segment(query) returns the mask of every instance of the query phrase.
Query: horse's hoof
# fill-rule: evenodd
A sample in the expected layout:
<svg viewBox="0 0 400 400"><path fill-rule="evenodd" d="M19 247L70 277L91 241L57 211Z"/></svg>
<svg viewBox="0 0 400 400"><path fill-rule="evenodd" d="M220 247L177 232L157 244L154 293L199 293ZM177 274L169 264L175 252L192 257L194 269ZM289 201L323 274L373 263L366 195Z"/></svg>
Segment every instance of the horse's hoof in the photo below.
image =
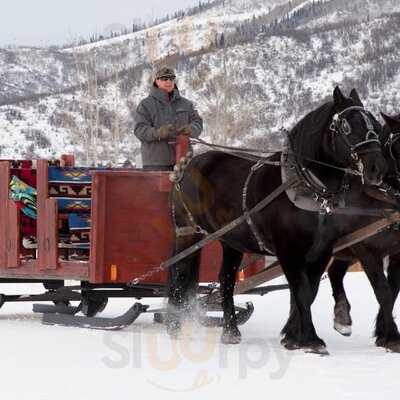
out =
<svg viewBox="0 0 400 400"><path fill-rule="evenodd" d="M329 353L325 345L317 345L313 346L305 347L304 348L305 353L316 354L322 356L328 356L329 354Z"/></svg>
<svg viewBox="0 0 400 400"><path fill-rule="evenodd" d="M334 328L337 332L343 336L348 337L352 335L352 326L350 325L344 325L336 321L334 321Z"/></svg>
<svg viewBox="0 0 400 400"><path fill-rule="evenodd" d="M296 341L285 336L285 337L282 338L280 343L285 349L290 350L290 351L299 349L300 347L296 342Z"/></svg>
<svg viewBox="0 0 400 400"><path fill-rule="evenodd" d="M285 347L286 345L289 341L289 339L285 336L280 340L280 344Z"/></svg>
<svg viewBox="0 0 400 400"><path fill-rule="evenodd" d="M289 350L290 351L296 350L300 349L300 346L296 343L293 341L286 341L283 345L285 349Z"/></svg>
<svg viewBox="0 0 400 400"><path fill-rule="evenodd" d="M223 334L221 336L221 343L226 344L239 344L241 341L241 336L240 332L233 332L227 331L229 332L223 332Z"/></svg>
<svg viewBox="0 0 400 400"><path fill-rule="evenodd" d="M387 352L394 353L400 353L400 343L398 342L389 343L391 342L387 343L385 347Z"/></svg>
<svg viewBox="0 0 400 400"><path fill-rule="evenodd" d="M283 347L284 346L289 342L293 342L294 340L295 339L291 337L287 334L282 334L281 337L280 343Z"/></svg>

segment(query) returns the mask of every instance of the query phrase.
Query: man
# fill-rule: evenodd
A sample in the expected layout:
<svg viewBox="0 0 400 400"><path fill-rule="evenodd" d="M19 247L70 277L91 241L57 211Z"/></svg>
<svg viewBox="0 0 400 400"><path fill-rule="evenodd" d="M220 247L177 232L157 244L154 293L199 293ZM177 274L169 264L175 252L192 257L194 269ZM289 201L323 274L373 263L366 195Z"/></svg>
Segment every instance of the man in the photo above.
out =
<svg viewBox="0 0 400 400"><path fill-rule="evenodd" d="M142 100L138 106L136 112L136 123L134 131L135 136L141 141L141 149L143 165L143 169L148 170L172 170L175 163L175 147L173 143L177 135L181 134L193 137L197 137L201 134L203 127L203 122L201 118L191 102L187 99L181 96L175 82L176 77L173 69L166 67L162 67L156 73L152 88L149 96Z"/></svg>

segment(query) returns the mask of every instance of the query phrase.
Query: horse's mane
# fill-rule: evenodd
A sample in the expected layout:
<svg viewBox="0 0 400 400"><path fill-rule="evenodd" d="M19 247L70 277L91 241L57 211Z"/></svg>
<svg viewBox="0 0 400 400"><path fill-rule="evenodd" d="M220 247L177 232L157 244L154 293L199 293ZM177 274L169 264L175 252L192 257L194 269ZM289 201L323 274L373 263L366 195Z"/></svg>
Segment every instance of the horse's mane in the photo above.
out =
<svg viewBox="0 0 400 400"><path fill-rule="evenodd" d="M385 123L383 126L381 136L381 141L382 141L384 145L384 143L389 137L389 136L392 132L392 128L391 128Z"/></svg>
<svg viewBox="0 0 400 400"><path fill-rule="evenodd" d="M333 102L329 102L322 105L322 106L308 114L293 127L288 136L292 151L297 155L312 159L316 158L317 154L321 147L324 132L326 132L328 127L335 112L335 110Z"/></svg>

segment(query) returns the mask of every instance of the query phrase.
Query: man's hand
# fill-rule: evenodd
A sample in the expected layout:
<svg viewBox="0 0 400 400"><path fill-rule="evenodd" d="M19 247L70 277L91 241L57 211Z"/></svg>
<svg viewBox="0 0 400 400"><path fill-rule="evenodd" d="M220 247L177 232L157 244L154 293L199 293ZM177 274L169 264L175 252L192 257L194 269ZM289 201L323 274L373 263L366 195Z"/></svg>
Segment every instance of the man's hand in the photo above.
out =
<svg viewBox="0 0 400 400"><path fill-rule="evenodd" d="M174 137L176 129L175 128L173 124L167 124L159 127L156 131L156 136L158 140L165 140Z"/></svg>
<svg viewBox="0 0 400 400"><path fill-rule="evenodd" d="M177 133L178 135L182 135L191 136L192 132L192 129L191 125L184 125L179 129Z"/></svg>

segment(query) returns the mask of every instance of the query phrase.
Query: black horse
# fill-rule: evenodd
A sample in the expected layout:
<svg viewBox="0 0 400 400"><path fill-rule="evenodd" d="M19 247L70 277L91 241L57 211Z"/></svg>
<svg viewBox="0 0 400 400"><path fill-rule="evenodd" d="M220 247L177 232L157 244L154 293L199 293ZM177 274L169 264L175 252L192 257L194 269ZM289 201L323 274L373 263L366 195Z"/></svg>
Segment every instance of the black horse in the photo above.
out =
<svg viewBox="0 0 400 400"><path fill-rule="evenodd" d="M300 210L283 193L261 211L222 237L223 261L219 276L224 316L223 332L221 339L223 343L239 343L241 335L237 326L233 297L236 275L243 253L275 254L278 258L289 283L295 306L299 324L295 330L290 329L290 324L286 325L284 345L289 349L301 348L320 353L326 353L325 343L317 336L312 320L310 308L317 293L321 276L331 256L334 242L341 234L353 230L345 220L339 227L335 222L333 232L329 229L323 240L314 240L327 224L321 224L320 213ZM337 87L333 94L333 101L325 104L309 114L294 127L289 135L297 162L302 172L307 171L319 182L324 182L326 193L345 191L346 196L359 194L362 189L360 177L348 177L350 171L360 175L367 185L379 185L387 169L376 134L382 128L371 115L356 105L353 99L345 97ZM194 157L186 168L182 179L173 192L173 202L175 222L178 227L196 227L192 234L177 235L175 249L177 253L198 242L206 232L214 232L233 220L258 203L282 184L281 169L273 165L252 161L222 152L211 151ZM169 304L167 316L167 330L173 336L178 336L182 319L191 305L196 293L198 278L199 252L190 257L176 264L170 269L169 288ZM281 154L276 154L268 159L275 164L280 161ZM336 221L330 217L329 223Z"/></svg>
<svg viewBox="0 0 400 400"><path fill-rule="evenodd" d="M335 301L334 316L334 328L345 337L351 335L352 320L350 314L351 307L346 295L343 283L344 277L350 265L357 259L361 261L365 271L372 286L380 307L376 322L375 333L377 345L392 351L400 352L400 336L392 314L394 305L400 289L400 232L397 226L393 226L390 230L373 237L360 245L351 249L350 259L335 259L328 272L331 283ZM383 153L388 163L389 170L384 179L384 185L382 189L392 194L394 201L398 203L400 199L400 116L392 117L382 114L386 122L381 139L383 146ZM386 279L383 267L383 257L390 255L390 259Z"/></svg>

